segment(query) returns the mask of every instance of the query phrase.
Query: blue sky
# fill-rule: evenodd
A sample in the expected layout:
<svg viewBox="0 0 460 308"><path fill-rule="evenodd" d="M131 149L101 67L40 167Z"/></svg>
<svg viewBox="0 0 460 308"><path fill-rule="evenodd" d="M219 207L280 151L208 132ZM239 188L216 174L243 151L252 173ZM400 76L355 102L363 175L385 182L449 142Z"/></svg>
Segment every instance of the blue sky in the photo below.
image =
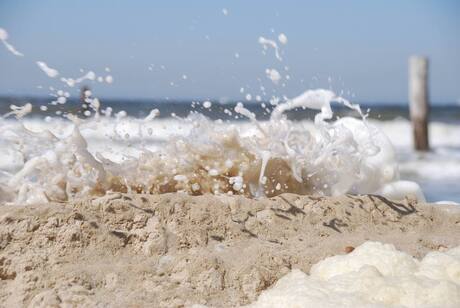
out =
<svg viewBox="0 0 460 308"><path fill-rule="evenodd" d="M34 61L44 61L60 72L62 76L79 76L81 68L106 76L105 67L110 67L114 80L113 84L97 83L91 85L94 93L101 97L144 98L221 98L242 99L241 86L254 96L261 95L260 86L265 86L268 98L273 94L291 97L309 88L330 88L350 99L360 102L403 102L407 100L407 59L412 54L427 55L430 59L430 94L433 102L457 102L460 98L460 1L385 0L365 1L269 1L265 0L207 1L149 1L85 0L73 1L51 0L0 0L0 26L9 32L9 42L24 53L25 57L15 57L0 45L0 95L49 95L49 86L66 90L65 85L57 79L48 78L37 66ZM261 36L275 40L280 33L285 33L289 43L283 47L283 62L278 62L270 49L265 56L257 39ZM265 75L265 68L275 68L285 77L287 73L291 78L284 87L274 85ZM77 96L78 88L68 90ZM289 73L284 70L284 66L289 66ZM229 15L222 14L225 7Z"/></svg>

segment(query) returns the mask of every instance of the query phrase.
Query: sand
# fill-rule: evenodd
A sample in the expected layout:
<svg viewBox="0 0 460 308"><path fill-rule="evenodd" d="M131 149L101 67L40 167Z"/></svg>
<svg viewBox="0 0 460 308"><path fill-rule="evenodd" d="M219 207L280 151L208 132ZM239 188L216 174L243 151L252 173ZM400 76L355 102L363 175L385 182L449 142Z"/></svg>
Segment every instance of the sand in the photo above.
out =
<svg viewBox="0 0 460 308"><path fill-rule="evenodd" d="M368 240L394 244L399 249L421 259L428 251L448 249L460 245L460 208L453 206L419 204L412 200L392 202L378 196L313 197L285 194L269 199L254 200L238 196L191 196L179 193L159 195L121 194L117 193L98 198L90 198L64 203L54 203L31 206L0 206L0 305L6 307L29 306L33 307L82 306L126 306L177 307L199 304L218 307L237 306L254 302L260 293L274 284L280 277L297 268L307 273L312 265L328 256L350 252L355 247Z"/></svg>

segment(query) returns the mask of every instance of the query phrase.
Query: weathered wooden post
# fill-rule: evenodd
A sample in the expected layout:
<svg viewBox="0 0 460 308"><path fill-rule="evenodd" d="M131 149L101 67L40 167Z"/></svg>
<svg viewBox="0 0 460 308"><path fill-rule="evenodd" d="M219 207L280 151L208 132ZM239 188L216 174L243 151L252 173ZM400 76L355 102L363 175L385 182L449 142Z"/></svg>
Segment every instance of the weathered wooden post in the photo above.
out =
<svg viewBox="0 0 460 308"><path fill-rule="evenodd" d="M429 151L428 128L429 102L428 101L428 61L426 57L416 56L411 56L409 60L409 86L410 116L413 128L414 136L414 145L416 150L421 151Z"/></svg>
<svg viewBox="0 0 460 308"><path fill-rule="evenodd" d="M86 93L86 92L90 90L91 89L87 86L85 85L81 87L80 92L80 102L83 106L83 104L87 104L86 100L88 97Z"/></svg>

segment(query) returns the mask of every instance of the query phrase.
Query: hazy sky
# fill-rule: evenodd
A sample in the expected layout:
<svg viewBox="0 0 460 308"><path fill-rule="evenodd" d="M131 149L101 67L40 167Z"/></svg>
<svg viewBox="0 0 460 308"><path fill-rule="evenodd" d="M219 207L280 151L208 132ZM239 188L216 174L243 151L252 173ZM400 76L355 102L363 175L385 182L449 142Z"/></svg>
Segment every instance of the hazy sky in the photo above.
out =
<svg viewBox="0 0 460 308"><path fill-rule="evenodd" d="M219 1L185 0L151 1L81 0L77 1L49 0L0 0L0 26L9 32L9 42L26 56L17 58L0 45L0 95L49 95L49 85L61 89L67 89L59 77L79 77L81 69L92 70L98 75L106 76L105 68L109 67L114 80L113 84L95 83L90 86L99 97L150 98L220 98L243 99L239 88L243 87L254 96L261 95L260 85L266 88L267 98L273 94L294 96L309 88L330 88L357 102L403 102L407 100L407 61L410 54L428 55L431 61L430 84L431 99L435 102L454 102L460 100L460 1L385 0L379 1L298 1L288 0L278 1L256 0ZM270 48L264 56L258 40L260 36L276 40L280 33L285 33L289 42L282 47L283 62L278 61ZM42 61L61 72L58 78L51 79L37 67L35 61ZM276 87L266 76L266 68L276 68L282 75L282 81ZM72 95L77 95L78 87L71 90Z"/></svg>

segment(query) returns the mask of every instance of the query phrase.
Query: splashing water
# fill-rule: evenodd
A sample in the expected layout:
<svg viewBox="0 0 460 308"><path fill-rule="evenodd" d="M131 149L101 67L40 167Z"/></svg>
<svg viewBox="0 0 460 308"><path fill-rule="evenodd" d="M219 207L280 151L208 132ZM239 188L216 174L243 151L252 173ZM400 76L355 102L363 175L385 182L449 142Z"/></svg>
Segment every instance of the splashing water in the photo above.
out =
<svg viewBox="0 0 460 308"><path fill-rule="evenodd" d="M31 103L26 103L26 104L22 106L10 105L11 112L6 113L3 117L6 118L12 115L19 119L25 116L31 112L33 108Z"/></svg>
<svg viewBox="0 0 460 308"><path fill-rule="evenodd" d="M378 193L394 199L401 199L408 195L424 201L424 195L416 183L399 181L399 174L394 151L387 137L375 127L367 123L366 117L358 106L328 90L319 89L306 91L299 96L280 103L279 98L273 97L270 103L275 106L268 121L262 122L239 102L233 112L250 120L250 126L230 124L219 121L213 121L198 113L192 113L185 119L175 118L190 129L186 134L171 135L162 147L154 150L147 147L144 139L153 134L152 128L145 129L158 116L159 111L155 109L142 121L137 121L137 132L121 133L119 129L125 117L126 112L119 112L112 118L110 107L103 111L105 117L100 117L100 101L96 98L92 98L90 90L84 93L84 115L91 118L81 119L72 114L65 114L67 128L60 132L30 129L21 119L32 110L32 105L11 106L12 111L3 116L14 115L20 122L19 126L0 125L0 140L22 161L18 170L0 173L0 202L29 203L70 200L88 195L102 195L110 191L151 193L184 192L191 194L240 194L250 197L270 197L286 192L302 194L333 195L348 193ZM113 126L111 139L128 145L128 155L112 149L103 153L91 150L81 131L103 131L109 125ZM318 110L312 126L299 125L287 119L284 113L297 108L306 108ZM333 121L332 102L341 104L357 112L362 119L344 118ZM86 80L105 81L91 70L79 78L60 78L69 88ZM264 49L273 48L277 59L282 61L278 44L272 40L260 36L259 42ZM41 60L36 64L50 77L57 77L60 73ZM275 84L282 78L276 69L267 69L266 74ZM59 89L54 104L65 104L69 95ZM277 38L282 45L287 44L287 37L282 32ZM0 38L6 46L7 32L0 28ZM209 101L204 101L203 108L210 109L213 104ZM130 138L138 138L137 147L131 146ZM113 83L113 77L109 74L104 80L108 83ZM246 100L252 100L251 94L247 93ZM112 159L117 156L123 159Z"/></svg>
<svg viewBox="0 0 460 308"><path fill-rule="evenodd" d="M280 73L275 69L266 69L266 74L269 79L275 84L278 84L279 80L280 82L281 77Z"/></svg>
<svg viewBox="0 0 460 308"><path fill-rule="evenodd" d="M265 51L266 50L270 47L273 48L275 52L275 57L280 61L282 61L282 57L281 57L278 45L274 40L271 40L261 36L258 40L259 44L261 44ZM286 41L287 43L287 38Z"/></svg>
<svg viewBox="0 0 460 308"><path fill-rule="evenodd" d="M240 103L235 108L235 112L248 117L252 123L247 127L210 120L197 112L180 121L190 127L190 131L184 135L172 136L159 150L148 150L142 142L136 150L138 154L121 161L111 160L97 152L93 154L89 151L87 142L81 133L82 129L97 130L106 125L99 117L99 109L95 108L96 117L85 120L70 115L72 130L58 136L48 131L34 132L23 124L20 129L1 131L3 138L11 142L23 158L24 164L18 172L9 175L0 187L4 200L19 203L31 203L68 200L85 196L89 194L100 195L110 191L157 193L182 191L191 194L241 194L250 197L269 197L285 192L302 194L335 195L346 193L380 193L392 198L401 198L409 194L423 201L423 195L415 183L398 181L398 170L393 149L390 142L382 132L367 123L365 119L344 118L331 122L332 114L331 102L338 102L361 113L359 106L352 104L329 90L309 90L298 97L278 105L273 111L269 121L261 122ZM299 107L318 110L313 126L307 127L289 121L283 113ZM153 110L144 120L139 122L137 138L145 138L144 125L158 116L158 110ZM115 121L114 132L123 117L119 116ZM124 140L135 136L122 136L116 132Z"/></svg>
<svg viewBox="0 0 460 308"><path fill-rule="evenodd" d="M47 74L48 77L53 78L57 77L59 74L59 72L55 69L49 67L46 62L41 61L37 61L36 63L39 68L46 74Z"/></svg>
<svg viewBox="0 0 460 308"><path fill-rule="evenodd" d="M20 52L12 45L7 41L8 37L9 36L7 31L5 29L1 28L0 29L0 40L4 45L6 49L14 55L16 56L23 57L24 55L24 54Z"/></svg>

